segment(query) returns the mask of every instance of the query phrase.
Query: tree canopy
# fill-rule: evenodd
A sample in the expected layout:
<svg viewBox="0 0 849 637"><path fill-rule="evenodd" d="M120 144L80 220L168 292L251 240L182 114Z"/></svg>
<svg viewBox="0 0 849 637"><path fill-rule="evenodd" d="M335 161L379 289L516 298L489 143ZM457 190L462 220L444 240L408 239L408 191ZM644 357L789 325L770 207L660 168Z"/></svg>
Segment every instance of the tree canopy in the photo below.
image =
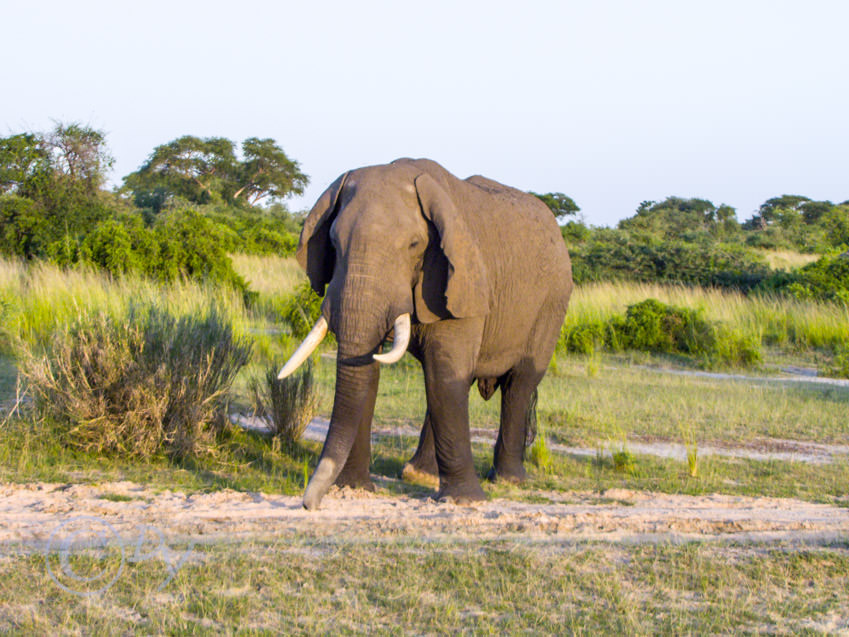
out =
<svg viewBox="0 0 849 637"><path fill-rule="evenodd" d="M558 220L562 221L568 216L574 216L580 211L580 207L575 202L572 198L560 192L540 194L532 192L530 194L534 195L546 204Z"/></svg>
<svg viewBox="0 0 849 637"><path fill-rule="evenodd" d="M302 194L308 180L296 161L290 160L273 139L247 138L241 145L242 158L237 158L235 144L227 138L184 136L157 147L139 170L124 177L124 185L134 196L137 206L154 208L157 212L171 199L178 198L194 204L223 203L227 205L253 206L264 200L273 201L282 199L291 194Z"/></svg>

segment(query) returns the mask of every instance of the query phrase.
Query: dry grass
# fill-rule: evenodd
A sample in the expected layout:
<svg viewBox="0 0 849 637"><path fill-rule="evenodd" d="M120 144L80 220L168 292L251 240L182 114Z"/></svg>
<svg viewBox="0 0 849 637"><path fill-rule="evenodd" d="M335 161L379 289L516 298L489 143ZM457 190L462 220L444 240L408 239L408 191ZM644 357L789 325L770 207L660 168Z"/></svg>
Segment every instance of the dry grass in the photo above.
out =
<svg viewBox="0 0 849 637"><path fill-rule="evenodd" d="M761 250L760 253L766 260L770 268L777 270L792 271L800 268L819 259L820 255L814 254L805 254L787 250Z"/></svg>
<svg viewBox="0 0 849 637"><path fill-rule="evenodd" d="M247 281L252 291L258 292L262 296L275 296L292 294L299 283L306 281L306 275L300 267L294 257L285 257L232 254L231 258L234 270Z"/></svg>
<svg viewBox="0 0 849 637"><path fill-rule="evenodd" d="M263 378L254 379L250 384L250 388L255 414L268 425L273 434L282 444L290 446L299 441L305 429L317 412L318 400L312 361L308 361L296 374L283 379L277 377L277 367L268 369Z"/></svg>

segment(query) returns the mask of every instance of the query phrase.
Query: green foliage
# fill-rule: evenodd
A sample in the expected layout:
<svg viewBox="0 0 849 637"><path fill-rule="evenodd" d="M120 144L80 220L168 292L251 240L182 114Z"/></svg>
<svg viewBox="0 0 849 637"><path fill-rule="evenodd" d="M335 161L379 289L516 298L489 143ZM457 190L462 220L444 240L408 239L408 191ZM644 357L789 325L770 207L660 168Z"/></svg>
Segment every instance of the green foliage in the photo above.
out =
<svg viewBox="0 0 849 637"><path fill-rule="evenodd" d="M105 135L101 132L78 124L58 125L49 133L24 133L0 139L0 252L28 258L46 256L67 261L79 241L94 225L110 216L111 212L101 190L113 161L105 147Z"/></svg>
<svg viewBox="0 0 849 637"><path fill-rule="evenodd" d="M818 260L803 267L791 273L777 273L764 281L759 287L760 291L780 292L794 297L801 300L814 300L834 302L849 305L849 252L826 254Z"/></svg>
<svg viewBox="0 0 849 637"><path fill-rule="evenodd" d="M171 282L179 278L222 283L246 292L248 284L233 270L231 261L225 249L227 228L216 224L194 210L173 210L157 219L153 227L146 227L138 216L131 216L109 219L95 226L70 253L66 262L55 255L53 260L62 263L84 263L97 266L116 276L132 273L146 275L162 282Z"/></svg>
<svg viewBox="0 0 849 637"><path fill-rule="evenodd" d="M312 289L308 282L303 282L297 288L294 294L287 299L280 311L282 319L290 326L293 335L300 339L304 338L309 332L321 314L321 306L322 300Z"/></svg>
<svg viewBox="0 0 849 637"><path fill-rule="evenodd" d="M668 305L654 299L648 299L628 307L625 315L614 315L606 321L593 320L563 327L558 347L563 351L588 355L602 348L612 351L630 350L669 354L681 354L691 357L706 366L718 364L746 366L754 366L761 361L760 344L739 332L723 325L705 320L702 311Z"/></svg>
<svg viewBox="0 0 849 637"><path fill-rule="evenodd" d="M779 248L789 248L801 251L818 252L827 252L844 243L849 243L849 206L846 202L836 205L829 201L815 201L801 195L783 195L768 200L760 206L758 213L743 224L743 228L748 231L746 241L749 245L774 249Z"/></svg>
<svg viewBox="0 0 849 637"><path fill-rule="evenodd" d="M740 232L734 208L724 204L717 206L707 200L692 198L669 197L662 202L643 201L634 216L619 222L618 229L627 230L634 236L655 240L680 240L693 241L705 235L715 238L728 237Z"/></svg>
<svg viewBox="0 0 849 637"><path fill-rule="evenodd" d="M250 357L251 343L234 335L232 329L214 307L199 315L176 316L152 306L144 308L133 308L119 320L103 314L82 313L74 323L55 334L43 352L23 342L20 346L21 373L32 396L38 416L56 424L63 443L71 447L101 453L148 457L163 451L174 457L197 455L212 446L216 430L224 423L226 393L237 373Z"/></svg>
<svg viewBox="0 0 849 637"><path fill-rule="evenodd" d="M599 229L593 231L589 239L570 248L575 284L609 280L628 280L645 282L672 281L696 285L732 288L745 291L754 287L767 277L771 272L762 254L740 245L709 242L691 243L680 241L648 241L619 230Z"/></svg>
<svg viewBox="0 0 849 637"><path fill-rule="evenodd" d="M531 192L530 194L534 195L547 205L559 222L562 221L568 216L575 216L580 210L580 208L571 197L559 192L542 194Z"/></svg>
<svg viewBox="0 0 849 637"><path fill-rule="evenodd" d="M308 181L296 162L289 159L272 139L247 138L242 144L243 160L236 157L235 144L226 138L200 138L192 136L184 136L168 143L158 146L139 170L124 178L125 187L132 192L137 206L152 208L155 213L160 212L171 198L199 205L220 202L230 205L252 206L262 199L281 199L290 194L301 194Z"/></svg>

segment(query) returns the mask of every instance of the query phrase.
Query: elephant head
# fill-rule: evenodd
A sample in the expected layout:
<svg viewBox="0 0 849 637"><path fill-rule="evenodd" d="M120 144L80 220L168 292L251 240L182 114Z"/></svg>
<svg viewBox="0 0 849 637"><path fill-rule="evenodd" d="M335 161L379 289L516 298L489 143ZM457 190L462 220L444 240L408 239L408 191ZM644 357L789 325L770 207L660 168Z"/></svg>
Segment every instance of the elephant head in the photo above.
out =
<svg viewBox="0 0 849 637"><path fill-rule="evenodd" d="M399 361L410 341L411 324L486 314L490 301L486 271L476 242L467 228L452 191L451 175L437 164L426 160L399 160L388 165L365 168L343 174L326 189L305 220L296 256L315 291L324 296L321 319L281 372L281 377L290 373L311 354L329 328L336 336L338 346L335 397L329 430L318 465L304 494L304 507L313 509L342 472L357 463L367 476L368 458L348 458L359 436L368 436L379 379L379 364ZM383 343L394 329L393 350L384 355L378 353Z"/></svg>

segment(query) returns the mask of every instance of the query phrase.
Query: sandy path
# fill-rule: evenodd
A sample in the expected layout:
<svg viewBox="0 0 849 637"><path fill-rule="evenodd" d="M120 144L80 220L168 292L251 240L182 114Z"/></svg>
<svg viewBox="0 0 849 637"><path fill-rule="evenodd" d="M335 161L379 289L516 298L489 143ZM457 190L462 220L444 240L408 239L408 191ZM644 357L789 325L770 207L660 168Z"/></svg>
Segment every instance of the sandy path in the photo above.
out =
<svg viewBox="0 0 849 637"><path fill-rule="evenodd" d="M172 541L229 541L251 538L308 536L317 538L334 537L372 541L402 538L435 540L446 539L500 539L560 541L601 540L620 542L645 542L729 539L745 542L783 540L826 544L849 537L849 509L788 499L717 495L699 496L669 495L611 489L604 494L539 492L542 504L495 499L469 507L436 502L431 499L335 490L325 498L319 511L306 512L299 497L226 490L188 496L179 492L156 492L140 484L120 482L96 485L25 484L0 486L0 546L39 550L64 521L77 516L92 516L108 522L121 536L129 539L137 535L137 525L153 525ZM103 496L131 498L123 501L106 500Z"/></svg>
<svg viewBox="0 0 849 637"><path fill-rule="evenodd" d="M828 464L845 460L849 454L849 445L839 445L772 438L763 438L752 441L746 445L726 446L703 444L698 447L699 457L717 456L765 461L771 460L817 464ZM669 442L649 442L627 441L627 449L635 454L648 455L686 462L688 450L684 444ZM305 439L324 443L329 427L329 419L318 416L310 422L303 434ZM372 438L400 436L418 438L420 430L405 426L391 428L374 426L372 430ZM547 445L550 450L559 453L585 457L595 457L598 452L595 448L563 445L549 441ZM231 417L232 422L244 428L256 431L267 430L265 423L254 417L234 413ZM497 429L471 428L471 439L473 443L495 444ZM609 457L611 453L610 449L604 449L603 454Z"/></svg>

